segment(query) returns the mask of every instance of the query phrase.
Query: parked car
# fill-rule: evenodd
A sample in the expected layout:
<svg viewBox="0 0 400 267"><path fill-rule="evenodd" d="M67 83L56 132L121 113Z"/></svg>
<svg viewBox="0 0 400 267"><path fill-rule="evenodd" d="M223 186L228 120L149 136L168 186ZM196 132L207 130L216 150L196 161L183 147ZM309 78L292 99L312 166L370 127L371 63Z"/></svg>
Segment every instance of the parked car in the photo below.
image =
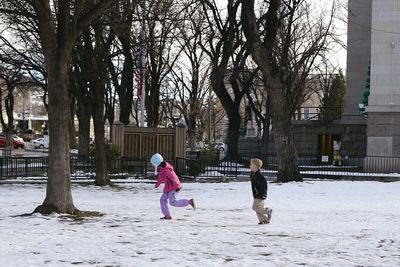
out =
<svg viewBox="0 0 400 267"><path fill-rule="evenodd" d="M31 140L31 143L32 147L41 149L46 148L50 147L49 146L49 140L48 136L47 136L33 140Z"/></svg>
<svg viewBox="0 0 400 267"><path fill-rule="evenodd" d="M14 133L13 138L21 142L25 142L23 138L15 134Z"/></svg>
<svg viewBox="0 0 400 267"><path fill-rule="evenodd" d="M25 143L22 138L16 138L13 135L13 148L16 149L24 149L25 147ZM6 147L7 140L6 135L1 133L0 136L0 147ZM22 142L21 140L22 139Z"/></svg>

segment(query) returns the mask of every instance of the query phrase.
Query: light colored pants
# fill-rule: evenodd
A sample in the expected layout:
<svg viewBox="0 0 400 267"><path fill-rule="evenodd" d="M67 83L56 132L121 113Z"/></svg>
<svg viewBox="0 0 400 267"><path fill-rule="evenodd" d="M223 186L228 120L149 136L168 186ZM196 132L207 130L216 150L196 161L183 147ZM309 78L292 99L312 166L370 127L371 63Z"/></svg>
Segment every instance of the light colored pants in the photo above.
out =
<svg viewBox="0 0 400 267"><path fill-rule="evenodd" d="M259 199L254 199L253 205L252 208L255 211L260 222L269 222L269 220L267 216L266 215L268 212L268 208L265 207L265 200Z"/></svg>
<svg viewBox="0 0 400 267"><path fill-rule="evenodd" d="M166 216L170 216L170 212L168 206L168 201L171 206L180 207L184 207L189 205L189 200L187 199L183 199L177 200L176 197L177 192L173 191L169 191L171 192L166 192L161 195L160 200L160 204L162 213Z"/></svg>

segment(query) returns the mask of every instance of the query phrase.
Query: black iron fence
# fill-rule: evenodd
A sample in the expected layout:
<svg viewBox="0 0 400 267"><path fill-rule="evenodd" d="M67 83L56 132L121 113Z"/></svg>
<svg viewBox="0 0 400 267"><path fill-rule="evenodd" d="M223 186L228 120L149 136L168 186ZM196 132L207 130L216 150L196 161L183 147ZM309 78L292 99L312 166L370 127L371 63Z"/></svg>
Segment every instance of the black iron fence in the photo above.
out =
<svg viewBox="0 0 400 267"><path fill-rule="evenodd" d="M36 176L34 177L42 176L46 176L48 168L48 161L47 157L4 157L0 159L0 178L13 177L17 177Z"/></svg>
<svg viewBox="0 0 400 267"><path fill-rule="evenodd" d="M316 178L334 178L341 179L346 178L357 179L357 177L398 177L400 180L400 157L371 156L365 157L358 156L344 155L337 161L333 161L332 157L327 157L320 155L299 155L298 160L298 167L303 177ZM184 162L184 168L182 174L188 176L195 178L202 177L216 177L220 176L235 177L248 175L250 171L249 167L250 159L255 157L260 158L263 162L262 172L270 176L276 176L278 167L276 154L266 154L254 153L254 155L243 155L239 161L220 161L216 162L205 159L178 159L178 162Z"/></svg>
<svg viewBox="0 0 400 267"><path fill-rule="evenodd" d="M299 169L303 177L318 178L335 178L366 176L381 176L400 177L400 157L395 157L371 156L367 157L351 156L342 156L339 162L333 162L319 155L301 155L298 157L299 163ZM277 158L275 154L266 154L254 153L254 155L243 155L239 161L220 160L217 158L208 157L192 158L177 158L174 163L177 174L182 178L195 179L217 178L222 180L226 178L233 179L244 176L248 176L250 171L249 166L250 159L255 157L260 158L263 162L262 172L270 176L275 176L277 171ZM0 179L20 177L46 177L48 170L48 157L4 157L0 159ZM108 160L108 170L111 178L133 177L138 178L148 178L148 169L153 169L147 160L130 158L120 158ZM93 177L95 174L95 158L84 159L73 156L70 160L72 178L83 177Z"/></svg>
<svg viewBox="0 0 400 267"><path fill-rule="evenodd" d="M392 176L400 176L400 157L376 156L370 156L366 157L347 155L342 155L338 160L334 160L333 157L328 157L321 155L298 155L298 166L301 173L304 177L319 177L323 178L351 176L377 176L381 175ZM273 173L277 172L277 164L278 160L276 154L266 154L256 153L253 155L242 155L242 163L248 166L251 158L257 157L263 161L263 171Z"/></svg>
<svg viewBox="0 0 400 267"><path fill-rule="evenodd" d="M341 119L344 108L342 107L330 107L310 106L306 106L302 107L297 107L292 117L293 120L307 120L328 121L337 120Z"/></svg>
<svg viewBox="0 0 400 267"><path fill-rule="evenodd" d="M48 168L48 157L5 157L0 159L0 179L20 177L43 177L47 176ZM118 158L114 159L108 160L107 165L108 170L111 177L147 177L147 170L148 162L142 159L128 158ZM71 156L70 161L71 175L73 178L80 177L87 177L94 176L96 163L94 157L86 158Z"/></svg>
<svg viewBox="0 0 400 267"><path fill-rule="evenodd" d="M220 160L217 158L180 158L176 158L176 171L179 176L186 178L225 178L236 178L239 172L239 166L238 162L234 161L230 161Z"/></svg>

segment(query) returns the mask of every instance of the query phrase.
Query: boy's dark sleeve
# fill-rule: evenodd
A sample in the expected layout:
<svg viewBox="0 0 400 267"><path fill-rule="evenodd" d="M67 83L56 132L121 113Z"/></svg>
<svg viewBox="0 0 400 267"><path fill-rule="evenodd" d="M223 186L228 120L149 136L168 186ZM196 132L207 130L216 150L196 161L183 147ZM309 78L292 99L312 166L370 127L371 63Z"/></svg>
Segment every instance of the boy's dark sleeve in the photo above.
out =
<svg viewBox="0 0 400 267"><path fill-rule="evenodd" d="M265 178L262 174L258 173L255 178L256 185L257 189L257 194L256 198L261 199L266 199L267 195L268 186L267 182Z"/></svg>

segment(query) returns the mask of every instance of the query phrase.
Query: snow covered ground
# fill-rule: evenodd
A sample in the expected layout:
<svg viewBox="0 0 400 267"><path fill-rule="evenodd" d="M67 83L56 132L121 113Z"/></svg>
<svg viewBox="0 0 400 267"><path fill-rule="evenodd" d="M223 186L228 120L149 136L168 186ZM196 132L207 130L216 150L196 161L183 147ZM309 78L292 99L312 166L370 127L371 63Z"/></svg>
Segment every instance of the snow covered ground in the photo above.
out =
<svg viewBox="0 0 400 267"><path fill-rule="evenodd" d="M158 200L161 192L150 184L126 184L103 188L91 186L73 185L73 193L75 204L79 209L103 212L103 217L74 220L65 216L48 216L12 217L20 214L30 212L43 201L45 194L45 185L0 185L0 266L212 266L392 266L400 266L400 182L389 183L337 181L308 181L303 183L269 184L268 205L274 208L272 222L268 225L258 225L256 216L251 209L252 199L249 182L235 183L186 183L180 197L195 197L199 209L195 212L189 208L172 208L173 221L161 221Z"/></svg>

